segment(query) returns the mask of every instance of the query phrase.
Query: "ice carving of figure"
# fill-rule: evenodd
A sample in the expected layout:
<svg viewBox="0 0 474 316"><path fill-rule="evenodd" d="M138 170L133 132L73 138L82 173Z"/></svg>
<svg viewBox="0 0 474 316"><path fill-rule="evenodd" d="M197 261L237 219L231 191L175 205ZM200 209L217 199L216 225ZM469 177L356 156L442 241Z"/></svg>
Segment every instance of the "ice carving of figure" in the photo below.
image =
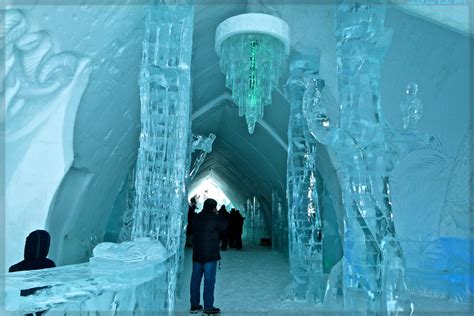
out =
<svg viewBox="0 0 474 316"><path fill-rule="evenodd" d="M333 147L342 160L341 177L341 185L345 210L343 272L345 308L370 313L386 312L392 314L410 310L403 279L405 258L394 228L390 187L390 175L402 154L426 142L427 136L419 133L410 133L394 130L384 121L381 110L379 91L381 68L387 50L391 42L391 31L384 27L385 9L383 5L356 4L345 0L337 9L336 18L336 33L337 45L336 49L341 109L339 123L328 117L321 101L321 89L316 78L309 76L305 81L306 86L303 98L303 111L312 134L320 143ZM410 90L416 96L416 90Z"/></svg>
<svg viewBox="0 0 474 316"><path fill-rule="evenodd" d="M306 120L303 114L302 104L307 80L313 80L322 87L325 83L317 78L317 65L304 58L298 54L290 63L290 75L285 88L285 95L290 104L290 115L288 131L288 168L287 174L288 216L288 228L290 271L292 275L292 282L288 293L290 297L299 300L308 300L319 305L323 303L325 286L322 276L322 220L318 200L318 195L316 185L316 151L317 141L311 134ZM321 94L319 92L312 95L311 101L316 103L320 101Z"/></svg>
<svg viewBox="0 0 474 316"><path fill-rule="evenodd" d="M189 175L189 181L191 181L197 174L208 153L212 153L212 148L216 135L210 133L210 135L206 137L201 135L193 135L192 148L192 152L200 151L191 168Z"/></svg>
<svg viewBox="0 0 474 316"><path fill-rule="evenodd" d="M406 94L400 106L401 108L403 128L406 129L414 127L420 119L423 113L423 105L422 101L418 98L418 85L413 82L408 84L406 90Z"/></svg>

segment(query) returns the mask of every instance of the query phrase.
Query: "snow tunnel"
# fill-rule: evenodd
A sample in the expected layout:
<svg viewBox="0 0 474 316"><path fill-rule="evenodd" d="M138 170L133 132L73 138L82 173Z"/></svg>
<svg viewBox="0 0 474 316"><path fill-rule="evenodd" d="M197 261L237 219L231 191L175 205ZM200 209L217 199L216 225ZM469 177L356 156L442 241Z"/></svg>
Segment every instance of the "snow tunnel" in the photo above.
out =
<svg viewBox="0 0 474 316"><path fill-rule="evenodd" d="M469 315L473 288L471 181L471 78L472 20L469 15L470 1L279 1L253 0L73 1L67 4L47 0L14 2L0 5L2 64L2 149L4 186L2 219L1 308L11 314L43 313L47 315L83 313L188 313L193 248L186 235L190 197L197 195L200 212L207 197L240 211L243 217L243 250L220 251L222 270L217 271L215 303L226 314L350 313L368 315L410 315L422 313ZM25 238L35 230L47 230L50 236L49 257L57 267L23 272L8 272L10 267L26 258Z"/></svg>

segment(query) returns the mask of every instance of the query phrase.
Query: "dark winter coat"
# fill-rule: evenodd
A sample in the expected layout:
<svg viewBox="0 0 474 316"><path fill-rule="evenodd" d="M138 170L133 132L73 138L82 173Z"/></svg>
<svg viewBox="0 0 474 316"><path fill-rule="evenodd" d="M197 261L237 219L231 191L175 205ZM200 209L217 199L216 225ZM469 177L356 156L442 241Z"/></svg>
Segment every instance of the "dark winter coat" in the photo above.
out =
<svg viewBox="0 0 474 316"><path fill-rule="evenodd" d="M29 234L26 240L24 252L24 260L14 265L9 268L9 272L25 271L30 270L35 270L55 267L55 263L51 259L46 258L48 254L49 250L50 242L50 237L49 233L43 230L36 230Z"/></svg>
<svg viewBox="0 0 474 316"><path fill-rule="evenodd" d="M236 211L231 211L229 218L229 229L231 233L242 234L243 230L243 227L244 219L240 213Z"/></svg>
<svg viewBox="0 0 474 316"><path fill-rule="evenodd" d="M193 218L196 214L196 211L195 211L197 207L194 205L189 205L188 208L188 212L187 216L188 221L186 231L186 235L188 235L188 236L193 234L192 224L193 220Z"/></svg>
<svg viewBox="0 0 474 316"><path fill-rule="evenodd" d="M203 210L203 211L195 215L193 219L193 261L202 263L207 262L216 261L221 260L219 248L219 235L227 229L227 222L225 218L215 213L211 210Z"/></svg>

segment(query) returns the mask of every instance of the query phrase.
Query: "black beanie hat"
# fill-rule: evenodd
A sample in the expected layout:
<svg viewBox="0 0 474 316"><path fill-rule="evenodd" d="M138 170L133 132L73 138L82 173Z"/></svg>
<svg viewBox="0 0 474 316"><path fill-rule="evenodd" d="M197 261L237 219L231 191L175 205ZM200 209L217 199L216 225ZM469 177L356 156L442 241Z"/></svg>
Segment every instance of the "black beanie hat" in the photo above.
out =
<svg viewBox="0 0 474 316"><path fill-rule="evenodd" d="M217 203L216 200L212 199L209 198L204 201L203 207L203 211L206 211L215 209L217 207Z"/></svg>

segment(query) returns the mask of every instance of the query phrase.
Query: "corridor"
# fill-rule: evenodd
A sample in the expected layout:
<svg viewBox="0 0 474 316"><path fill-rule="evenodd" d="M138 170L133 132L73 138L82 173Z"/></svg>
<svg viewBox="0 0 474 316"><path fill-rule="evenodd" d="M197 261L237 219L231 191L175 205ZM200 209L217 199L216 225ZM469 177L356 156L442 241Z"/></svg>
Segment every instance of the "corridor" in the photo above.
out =
<svg viewBox="0 0 474 316"><path fill-rule="evenodd" d="M221 252L222 259L217 272L215 294L215 306L221 308L223 315L243 315L247 314L258 315L302 315L300 311L309 309L305 305L285 300L284 296L286 288L290 281L289 266L288 260L285 255L274 252L268 247L257 246L246 243L242 251L229 250ZM182 315L189 314L189 281L191 277L191 258L192 252L191 248L186 248L183 273L179 280L176 308L176 315ZM311 312L307 311L307 315L314 315L314 306Z"/></svg>

